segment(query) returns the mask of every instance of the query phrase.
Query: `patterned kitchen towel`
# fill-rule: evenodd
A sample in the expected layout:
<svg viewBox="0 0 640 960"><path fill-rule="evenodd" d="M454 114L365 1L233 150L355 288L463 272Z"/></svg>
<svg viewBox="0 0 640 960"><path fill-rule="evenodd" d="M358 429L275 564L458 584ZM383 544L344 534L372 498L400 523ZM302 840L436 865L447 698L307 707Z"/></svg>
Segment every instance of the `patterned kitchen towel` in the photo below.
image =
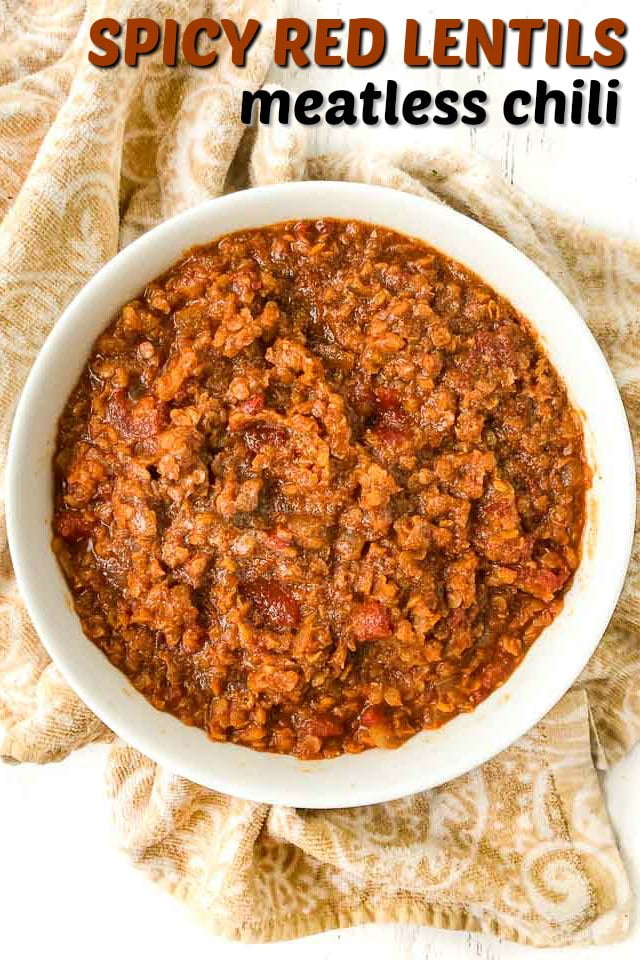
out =
<svg viewBox="0 0 640 960"><path fill-rule="evenodd" d="M303 178L348 179L383 184L453 206L509 239L548 273L574 302L598 338L620 386L636 441L640 435L640 246L582 228L525 197L474 156L408 154L392 159L359 155L309 157L299 129L262 127L256 139L239 122L240 90L262 85L269 67L277 9L273 0L235 0L217 6L168 0L153 6L156 20L170 15L180 21L221 12L239 22L256 16L264 25L244 71L235 70L224 53L213 69L167 68L150 58L136 70L121 65L101 72L87 61L88 25L99 16L128 17L148 14L148 5L130 0L33 0L27 8L18 0L0 3L3 30L0 40L0 244L0 466L4 459L15 400L41 343L69 300L116 250L159 221L206 198L248 186ZM620 938L628 928L631 894L605 808L596 769L619 759L640 737L639 559L637 542L626 587L607 633L579 682L535 729L491 762L459 779L421 795L369 808L319 811L273 808L220 795L169 773L121 742L109 746L108 787L120 843L138 866L193 908L213 931L253 942L280 939L371 921L427 923L449 928L486 931L535 945L604 943ZM17 594L4 532L0 541L0 753L10 759L42 762L60 759L83 744L113 737L67 687L39 643Z"/></svg>

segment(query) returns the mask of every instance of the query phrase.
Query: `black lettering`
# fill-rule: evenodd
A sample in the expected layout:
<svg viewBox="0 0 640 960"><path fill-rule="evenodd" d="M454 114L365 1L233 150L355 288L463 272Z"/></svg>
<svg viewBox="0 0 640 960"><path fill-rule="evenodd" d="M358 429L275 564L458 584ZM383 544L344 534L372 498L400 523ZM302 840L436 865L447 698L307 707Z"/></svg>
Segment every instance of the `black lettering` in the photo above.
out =
<svg viewBox="0 0 640 960"><path fill-rule="evenodd" d="M415 125L423 125L429 122L429 118L424 112L429 108L432 99L430 94L425 90L414 90L405 97L402 107L402 114L405 121L410 124Z"/></svg>
<svg viewBox="0 0 640 960"><path fill-rule="evenodd" d="M599 81L591 81L590 85L588 107L588 124L597 126L602 123L602 118L599 111L600 103L601 85Z"/></svg>
<svg viewBox="0 0 640 960"><path fill-rule="evenodd" d="M314 125L320 122L320 117L317 113L314 115L310 115L311 111L316 111L323 105L324 99L323 95L320 91L311 89L302 93L296 98L294 106L294 115L297 121L303 125Z"/></svg>
<svg viewBox="0 0 640 960"><path fill-rule="evenodd" d="M608 82L608 86L609 90L607 95L605 119L607 124L611 124L613 125L617 123L617 114L619 98L616 92L617 89L620 85L620 81L615 79Z"/></svg>
<svg viewBox="0 0 640 960"><path fill-rule="evenodd" d="M583 95L581 91L584 86L584 79L578 79L573 82L574 91L572 95L570 114L571 123L578 125L582 123L583 103Z"/></svg>
<svg viewBox="0 0 640 960"><path fill-rule="evenodd" d="M457 122L458 118L458 110L454 105L459 101L459 95L456 91L450 90L445 90L440 92L436 95L435 102L436 108L441 111L442 115L436 115L433 119L434 123L441 125L451 125Z"/></svg>
<svg viewBox="0 0 640 960"><path fill-rule="evenodd" d="M396 81L391 80L387 82L386 89L385 114L385 124L395 126L399 121L397 110L398 89L398 85Z"/></svg>
<svg viewBox="0 0 640 960"><path fill-rule="evenodd" d="M523 115L516 114L515 107L518 102L524 106L531 104L532 100L532 96L528 91L522 90L516 90L509 93L506 97L503 106L503 114L507 122L513 125L519 125L526 124L530 118L527 112Z"/></svg>
<svg viewBox="0 0 640 960"><path fill-rule="evenodd" d="M359 95L363 105L362 110L362 119L364 124L372 126L378 124L379 120L375 108L375 102L381 98L382 94L380 90L376 88L372 82L368 82L363 90Z"/></svg>
<svg viewBox="0 0 640 960"><path fill-rule="evenodd" d="M467 113L461 117L461 123L468 125L479 125L485 122L487 118L487 112L485 108L479 105L487 102L488 96L486 92L479 90L474 90L466 93L463 98L463 105Z"/></svg>
<svg viewBox="0 0 640 960"><path fill-rule="evenodd" d="M566 96L562 91L556 90L548 90L548 84L543 80L539 80L536 85L536 90L534 116L534 120L537 124L544 125L546 121L547 106L552 100L554 104L554 122L557 124L564 124L565 120L566 106Z"/></svg>
<svg viewBox="0 0 640 960"><path fill-rule="evenodd" d="M338 90L330 93L328 97L328 102L333 105L327 109L325 117L326 122L330 125L336 126L341 124L354 125L358 122L355 110L355 98L353 93L349 90Z"/></svg>
<svg viewBox="0 0 640 960"><path fill-rule="evenodd" d="M241 105L241 120L244 125L251 125L252 119L254 104L259 103L259 122L264 125L268 125L271 120L271 111L275 100L279 102L278 113L278 123L285 124L289 123L290 103L290 94L284 90L269 91L261 89L254 92L250 91L243 91Z"/></svg>

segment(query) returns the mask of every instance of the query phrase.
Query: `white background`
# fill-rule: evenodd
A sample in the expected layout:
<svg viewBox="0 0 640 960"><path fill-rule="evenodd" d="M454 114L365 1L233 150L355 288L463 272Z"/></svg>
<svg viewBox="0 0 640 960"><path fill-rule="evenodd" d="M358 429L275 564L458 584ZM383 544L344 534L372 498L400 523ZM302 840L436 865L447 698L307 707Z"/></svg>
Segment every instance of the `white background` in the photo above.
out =
<svg viewBox="0 0 640 960"><path fill-rule="evenodd" d="M489 94L490 119L483 127L395 127L309 128L314 150L362 148L371 151L412 144L430 150L446 144L479 150L514 182L534 196L589 223L640 236L637 136L640 49L635 36L640 19L631 0L613 5L584 0L537 4L460 0L456 3L381 2L300 0L289 4L289 13L307 18L372 16L384 21L390 38L383 67L358 72L346 68L272 73L274 82L328 90L350 86L359 91L369 79L382 87L388 78L398 79L402 90L452 88L462 92L482 86ZM112 843L103 780L106 747L94 745L59 764L46 767L0 765L0 902L3 906L0 936L2 954L13 960L63 954L71 960L142 956L161 960L214 954L218 960L333 959L352 957L451 960L463 957L510 960L533 957L534 951L487 937L404 926L368 927L326 934L287 944L256 946L232 945L207 935L176 903L135 870ZM501 117L501 102L506 92L517 87L532 89L540 76L549 79L555 87L568 90L581 71L540 67L525 70L515 65L514 45L503 70L406 70L402 65L403 20L410 15L422 21L427 41L433 18L480 16L486 23L493 17L577 17L585 23L585 41L591 39L593 24L607 16L617 16L628 22L627 61L614 75L622 81L620 121L617 127L509 127ZM640 840L638 800L640 789L640 752L638 748L606 777L605 788L612 819L637 897L640 897ZM631 939L611 948L545 952L545 960L571 955L574 960L630 960L640 955L640 924L635 924ZM582 71L587 82L604 71Z"/></svg>

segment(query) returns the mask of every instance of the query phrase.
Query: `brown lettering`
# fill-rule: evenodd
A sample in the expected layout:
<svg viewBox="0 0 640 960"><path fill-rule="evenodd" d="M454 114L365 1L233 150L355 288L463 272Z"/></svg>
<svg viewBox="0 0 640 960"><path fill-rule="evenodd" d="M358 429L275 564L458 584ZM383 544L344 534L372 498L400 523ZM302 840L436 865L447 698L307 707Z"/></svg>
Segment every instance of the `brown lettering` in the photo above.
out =
<svg viewBox="0 0 640 960"><path fill-rule="evenodd" d="M429 57L425 54L418 54L421 27L419 21L412 19L408 19L406 24L404 54L404 62L407 66L414 67L427 66L429 62Z"/></svg>
<svg viewBox="0 0 640 960"><path fill-rule="evenodd" d="M165 19L163 46L163 65L174 67L177 61L178 45L180 30L180 25L175 19Z"/></svg>
<svg viewBox="0 0 640 960"><path fill-rule="evenodd" d="M237 67L244 67L246 62L246 56L251 46L257 37L261 28L260 22L255 19L249 19L241 36L237 27L230 19L221 19L221 25L229 43L231 48L231 57L233 65Z"/></svg>
<svg viewBox="0 0 640 960"><path fill-rule="evenodd" d="M480 20L470 19L468 23L466 51L466 63L473 67L478 67L480 62L480 48L491 66L502 66L504 58L505 22L496 18L492 20L492 35L490 39L486 26Z"/></svg>
<svg viewBox="0 0 640 960"><path fill-rule="evenodd" d="M626 52L623 44L609 36L610 32L619 37L625 36L627 29L626 25L622 20L615 18L608 18L598 23L595 32L595 39L604 49L610 51L607 56L598 51L594 53L594 60L600 66L611 68L621 65L625 59Z"/></svg>
<svg viewBox="0 0 640 960"><path fill-rule="evenodd" d="M304 51L305 46L309 43L311 31L307 23L299 18L282 18L277 21L274 49L274 61L278 66L285 67L289 65L289 56L291 56L298 67L307 67L311 61ZM291 31L295 31L292 37Z"/></svg>
<svg viewBox="0 0 640 960"><path fill-rule="evenodd" d="M121 32L121 27L118 21L113 18L106 17L95 20L90 26L90 38L93 44L105 53L101 55L91 50L88 55L89 61L95 66L105 68L113 66L118 63L120 56L120 51L118 43L103 34L108 33L113 37L119 36Z"/></svg>
<svg viewBox="0 0 640 960"><path fill-rule="evenodd" d="M220 35L221 29L217 21L210 18L196 18L188 23L184 31L182 43L182 50L187 62L193 66L201 68L212 66L217 57L216 51L212 50L205 54L198 53L198 39L201 32L205 32L209 39L214 40Z"/></svg>
<svg viewBox="0 0 640 960"><path fill-rule="evenodd" d="M548 66L558 67L560 60L560 48L562 32L562 25L558 20L554 19L547 20L547 30L545 54L545 61Z"/></svg>
<svg viewBox="0 0 640 960"><path fill-rule="evenodd" d="M530 67L532 60L533 32L544 28L544 20L540 19L513 19L509 21L509 28L519 32L517 62L522 66Z"/></svg>
<svg viewBox="0 0 640 960"><path fill-rule="evenodd" d="M458 66L461 62L461 57L456 54L451 54L447 53L448 48L453 48L457 47L459 41L457 37L453 37L449 36L449 30L459 30L463 22L459 19L437 19L435 27L433 53L433 62L438 66Z"/></svg>
<svg viewBox="0 0 640 960"><path fill-rule="evenodd" d="M340 41L338 37L332 36L331 31L343 29L344 20L335 18L333 19L317 19L316 32L314 51L314 62L319 66L324 66L329 67L342 65L343 59L340 54L329 54L328 50L339 45Z"/></svg>
<svg viewBox="0 0 640 960"><path fill-rule="evenodd" d="M384 55L386 44L386 31L384 26L380 21L370 18L357 18L349 21L347 61L350 66L360 68L372 66L381 60ZM369 33L371 37L371 47L367 53L362 53L363 33Z"/></svg>
<svg viewBox="0 0 640 960"><path fill-rule="evenodd" d="M160 41L161 33L159 25L153 19L145 18L132 18L127 21L124 60L127 65L136 67L140 56L147 55L155 51Z"/></svg>
<svg viewBox="0 0 640 960"><path fill-rule="evenodd" d="M569 65L574 66L589 66L592 61L590 56L581 54L580 50L582 30L582 26L581 22L575 19L568 20L566 51L566 60Z"/></svg>

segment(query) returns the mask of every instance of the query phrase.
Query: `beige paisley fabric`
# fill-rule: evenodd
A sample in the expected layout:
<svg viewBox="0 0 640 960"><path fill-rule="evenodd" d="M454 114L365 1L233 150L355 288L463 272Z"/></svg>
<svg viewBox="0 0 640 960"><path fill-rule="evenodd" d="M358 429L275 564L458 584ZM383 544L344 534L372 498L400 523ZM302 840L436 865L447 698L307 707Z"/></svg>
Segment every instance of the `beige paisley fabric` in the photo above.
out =
<svg viewBox="0 0 640 960"><path fill-rule="evenodd" d="M317 811L270 808L220 795L178 778L120 742L109 746L108 788L120 842L137 866L190 905L213 931L249 941L280 939L370 921L404 921L491 932L536 945L605 943L621 937L628 928L631 894L604 804L596 769L615 761L640 738L640 561L637 542L627 585L607 634L578 684L534 730L490 763L429 793L388 804L353 810ZM621 239L592 233L528 200L475 157L412 154L390 159L360 155L309 157L299 129L263 127L255 140L238 122L240 90L262 85L270 63L276 7L273 0L154 4L155 18L224 14L240 22L253 15L264 25L245 70L234 70L225 54L212 70L168 69L150 58L136 70L121 66L102 72L87 62L88 26L98 16L126 17L148 14L149 4L120 0L83 4L78 0L5 0L0 11L0 467L4 460L14 404L34 356L62 309L92 274L123 245L160 220L207 197L252 185L306 178L349 179L381 183L452 205L504 235L540 265L574 301L601 343L619 383L636 441L640 436L640 248ZM0 538L0 753L10 760L55 761L90 741L113 737L67 687L40 646L16 592L4 532Z"/></svg>

